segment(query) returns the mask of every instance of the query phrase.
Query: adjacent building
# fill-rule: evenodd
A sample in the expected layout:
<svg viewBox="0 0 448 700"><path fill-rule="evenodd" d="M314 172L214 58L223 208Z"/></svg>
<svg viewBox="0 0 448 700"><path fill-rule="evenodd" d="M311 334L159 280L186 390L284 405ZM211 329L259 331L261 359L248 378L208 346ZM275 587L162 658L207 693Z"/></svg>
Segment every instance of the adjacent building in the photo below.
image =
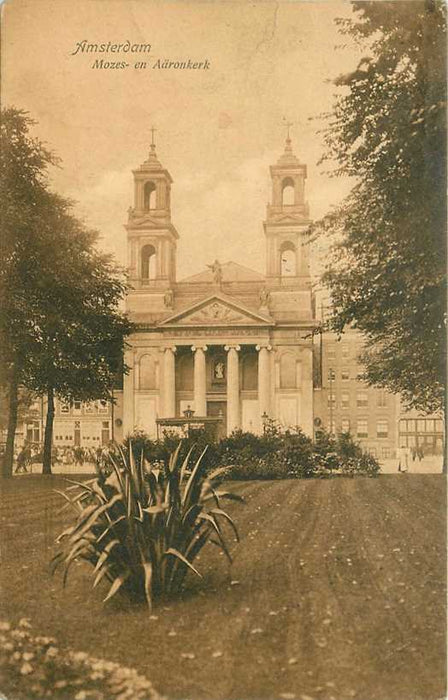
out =
<svg viewBox="0 0 448 700"><path fill-rule="evenodd" d="M315 426L322 426L334 433L341 432L350 432L365 449L381 460L397 458L399 448L408 447L411 453L423 456L434 455L441 455L443 450L443 421L440 415L423 415L416 411L407 411L402 405L399 397L383 389L371 387L362 381L363 368L358 359L363 350L364 340L362 335L354 330L348 330L339 338L332 334L325 334L317 340L315 355L317 362L321 364L320 386L315 386Z"/></svg>

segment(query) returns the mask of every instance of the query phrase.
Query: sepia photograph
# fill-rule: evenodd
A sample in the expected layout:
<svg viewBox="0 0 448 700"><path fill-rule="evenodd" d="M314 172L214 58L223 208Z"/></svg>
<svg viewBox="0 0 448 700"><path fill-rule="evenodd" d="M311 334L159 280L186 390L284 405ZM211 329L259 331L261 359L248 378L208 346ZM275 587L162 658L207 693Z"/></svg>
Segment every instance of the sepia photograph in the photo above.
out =
<svg viewBox="0 0 448 700"><path fill-rule="evenodd" d="M447 697L447 505L446 501L447 251L446 105L447 89L447 4L443 0L1 0L0 237L0 700L442 700Z"/></svg>

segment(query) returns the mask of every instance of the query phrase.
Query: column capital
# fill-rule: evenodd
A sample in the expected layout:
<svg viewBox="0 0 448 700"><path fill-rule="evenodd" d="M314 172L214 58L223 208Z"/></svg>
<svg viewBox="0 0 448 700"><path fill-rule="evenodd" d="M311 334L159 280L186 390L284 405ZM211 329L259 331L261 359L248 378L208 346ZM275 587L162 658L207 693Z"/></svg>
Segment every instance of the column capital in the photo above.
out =
<svg viewBox="0 0 448 700"><path fill-rule="evenodd" d="M165 346L161 349L165 352L168 351L170 351L174 353L176 352L177 348L175 345L167 345L169 346Z"/></svg>
<svg viewBox="0 0 448 700"><path fill-rule="evenodd" d="M197 351L195 350L201 350L205 352L208 350L208 346L206 345L200 346L202 345L193 345L192 344L191 349L193 353Z"/></svg>
<svg viewBox="0 0 448 700"><path fill-rule="evenodd" d="M237 344L235 345L225 345L224 348L226 352L227 352L232 349L236 350L237 352L241 350L241 346Z"/></svg>
<svg viewBox="0 0 448 700"><path fill-rule="evenodd" d="M270 351L272 350L272 346L269 344L265 344L267 345L256 345L256 349L258 352L263 349Z"/></svg>

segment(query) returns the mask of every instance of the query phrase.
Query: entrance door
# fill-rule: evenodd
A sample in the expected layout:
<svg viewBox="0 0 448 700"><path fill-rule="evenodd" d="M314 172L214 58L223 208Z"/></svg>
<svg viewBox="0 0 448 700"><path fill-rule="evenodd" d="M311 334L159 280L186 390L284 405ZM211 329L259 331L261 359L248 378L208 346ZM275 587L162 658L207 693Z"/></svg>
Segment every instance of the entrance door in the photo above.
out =
<svg viewBox="0 0 448 700"><path fill-rule="evenodd" d="M74 432L74 446L78 448L81 444L81 426L80 421L75 421Z"/></svg>
<svg viewBox="0 0 448 700"><path fill-rule="evenodd" d="M227 405L226 401L207 401L207 415L213 417L219 417L223 419L219 422L217 427L217 439L219 440L226 436L227 432Z"/></svg>

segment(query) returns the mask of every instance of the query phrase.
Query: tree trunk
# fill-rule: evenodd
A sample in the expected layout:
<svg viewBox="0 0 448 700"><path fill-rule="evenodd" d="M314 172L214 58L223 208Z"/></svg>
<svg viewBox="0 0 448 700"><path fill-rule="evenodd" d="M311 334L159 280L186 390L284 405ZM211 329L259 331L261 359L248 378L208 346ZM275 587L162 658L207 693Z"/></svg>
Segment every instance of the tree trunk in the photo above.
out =
<svg viewBox="0 0 448 700"><path fill-rule="evenodd" d="M43 453L43 466L42 473L48 475L52 474L51 468L52 458L53 429L55 408L54 405L54 391L52 387L49 387L47 394L47 410L45 430Z"/></svg>
<svg viewBox="0 0 448 700"><path fill-rule="evenodd" d="M443 454L442 471L443 475L448 473L447 463L448 459L447 451L448 443L448 424L447 397L448 389L445 393L445 398L443 410L444 416L444 426L445 428L442 443Z"/></svg>
<svg viewBox="0 0 448 700"><path fill-rule="evenodd" d="M6 445L2 468L2 478L11 478L13 471L14 446L15 440L15 436L17 424L18 408L18 376L19 374L16 362L13 367L9 390L8 423L8 429Z"/></svg>

